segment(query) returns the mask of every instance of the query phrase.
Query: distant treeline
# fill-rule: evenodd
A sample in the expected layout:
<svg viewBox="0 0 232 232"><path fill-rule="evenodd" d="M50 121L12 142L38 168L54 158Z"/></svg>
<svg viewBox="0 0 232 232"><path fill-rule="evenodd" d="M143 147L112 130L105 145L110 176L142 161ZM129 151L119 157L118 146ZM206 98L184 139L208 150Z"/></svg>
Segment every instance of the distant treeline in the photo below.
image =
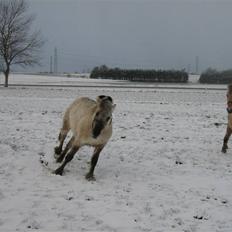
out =
<svg viewBox="0 0 232 232"><path fill-rule="evenodd" d="M183 83L188 82L188 75L185 71L165 70L150 70L134 69L128 70L130 69L109 68L104 65L99 67L95 67L92 71L89 78L102 79L124 80L134 81L145 82L174 82Z"/></svg>
<svg viewBox="0 0 232 232"><path fill-rule="evenodd" d="M232 83L232 70L218 71L216 69L208 68L206 71L201 74L199 81L201 83L218 84L227 84Z"/></svg>

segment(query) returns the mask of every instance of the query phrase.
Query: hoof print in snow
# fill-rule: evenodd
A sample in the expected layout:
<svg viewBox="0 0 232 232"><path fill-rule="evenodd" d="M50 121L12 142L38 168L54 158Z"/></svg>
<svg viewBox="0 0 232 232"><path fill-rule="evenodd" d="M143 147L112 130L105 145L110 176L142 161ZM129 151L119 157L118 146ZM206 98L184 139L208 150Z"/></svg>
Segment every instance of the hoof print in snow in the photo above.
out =
<svg viewBox="0 0 232 232"><path fill-rule="evenodd" d="M40 163L43 165L48 166L48 162L42 159L40 159Z"/></svg>
<svg viewBox="0 0 232 232"><path fill-rule="evenodd" d="M39 162L43 165L48 166L48 162L44 160L45 154L46 153L40 152L38 154L40 157Z"/></svg>
<svg viewBox="0 0 232 232"><path fill-rule="evenodd" d="M199 216L197 215L193 217L194 219L201 220L207 220L209 219L203 216Z"/></svg>
<svg viewBox="0 0 232 232"><path fill-rule="evenodd" d="M40 229L36 226L32 226L30 225L26 227L29 229L37 230Z"/></svg>
<svg viewBox="0 0 232 232"><path fill-rule="evenodd" d="M217 122L213 124L217 127L224 125L222 124L224 123L219 123Z"/></svg>
<svg viewBox="0 0 232 232"><path fill-rule="evenodd" d="M125 161L124 160L124 156L121 156L119 157L121 162Z"/></svg>
<svg viewBox="0 0 232 232"><path fill-rule="evenodd" d="M180 165L184 164L183 163L182 161L176 161L175 164Z"/></svg>
<svg viewBox="0 0 232 232"><path fill-rule="evenodd" d="M97 220L96 223L96 225L100 225L103 224L103 221L101 220Z"/></svg>
<svg viewBox="0 0 232 232"><path fill-rule="evenodd" d="M226 200L222 200L221 203L223 204L227 204L229 202Z"/></svg>
<svg viewBox="0 0 232 232"><path fill-rule="evenodd" d="M44 152L40 152L37 154L41 157L44 157L45 155L45 153Z"/></svg>
<svg viewBox="0 0 232 232"><path fill-rule="evenodd" d="M40 229L40 225L35 221L31 222L33 223L29 223L31 224L27 226L27 229L38 230Z"/></svg>
<svg viewBox="0 0 232 232"><path fill-rule="evenodd" d="M175 222L178 223L176 224L180 226L183 225L183 222L181 218L175 218Z"/></svg>
<svg viewBox="0 0 232 232"><path fill-rule="evenodd" d="M86 199L86 201L93 201L95 199L93 197L89 196L87 196Z"/></svg>

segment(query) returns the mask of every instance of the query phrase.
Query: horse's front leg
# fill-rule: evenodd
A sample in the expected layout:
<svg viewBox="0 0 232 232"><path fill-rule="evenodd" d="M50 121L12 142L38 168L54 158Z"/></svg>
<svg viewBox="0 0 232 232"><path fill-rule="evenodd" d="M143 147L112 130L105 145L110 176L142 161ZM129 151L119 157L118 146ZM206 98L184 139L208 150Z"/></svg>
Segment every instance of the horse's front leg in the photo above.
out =
<svg viewBox="0 0 232 232"><path fill-rule="evenodd" d="M60 167L56 169L53 173L58 175L62 175L63 174L63 170L67 163L71 161L73 158L75 154L79 149L79 147L77 146L73 146L70 151L66 156L65 159Z"/></svg>
<svg viewBox="0 0 232 232"><path fill-rule="evenodd" d="M102 150L104 147L104 145L99 146L95 147L94 152L91 159L91 164L89 172L87 173L85 177L86 177L87 180L95 180L94 174L94 170L96 165L98 161L99 155Z"/></svg>
<svg viewBox="0 0 232 232"><path fill-rule="evenodd" d="M228 144L227 146L228 142L228 141L232 133L232 131L228 125L227 128L226 133L223 140L222 152L225 153L226 153L226 152L228 148Z"/></svg>

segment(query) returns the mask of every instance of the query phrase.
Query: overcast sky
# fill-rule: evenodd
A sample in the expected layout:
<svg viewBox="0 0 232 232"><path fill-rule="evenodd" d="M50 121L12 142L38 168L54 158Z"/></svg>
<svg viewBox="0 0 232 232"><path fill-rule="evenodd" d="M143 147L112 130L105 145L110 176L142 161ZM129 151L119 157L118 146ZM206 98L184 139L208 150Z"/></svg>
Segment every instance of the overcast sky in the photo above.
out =
<svg viewBox="0 0 232 232"><path fill-rule="evenodd" d="M47 42L42 52L43 64L40 71L49 71L49 59L54 53L54 48L57 47L58 53L58 71L65 72L69 72L80 71L92 68L97 65L105 64L112 67L135 68L176 69L196 70L195 64L196 57L199 56L199 70L201 71L210 66L219 69L225 69L232 68L232 0L219 0L215 1L211 0L204 1L200 0L83 0L29 0L30 6L30 11L36 15L36 27L41 29L43 35Z"/></svg>

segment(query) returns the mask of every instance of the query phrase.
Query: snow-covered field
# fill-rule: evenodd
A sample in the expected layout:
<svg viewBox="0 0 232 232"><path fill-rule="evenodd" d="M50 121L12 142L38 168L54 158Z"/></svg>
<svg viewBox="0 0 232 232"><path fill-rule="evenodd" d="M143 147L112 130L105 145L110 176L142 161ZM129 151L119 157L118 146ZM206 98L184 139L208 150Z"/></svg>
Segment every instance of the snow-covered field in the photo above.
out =
<svg viewBox="0 0 232 232"><path fill-rule="evenodd" d="M1 179L0 192L0 231L71 231L138 232L142 231L167 232L177 231L190 232L232 232L232 148L225 155L220 152L226 126L225 91L221 90L151 89L103 88L31 87L12 87L6 88L0 87L0 175ZM110 141L102 152L95 172L96 182L87 182L84 177L87 171L92 151L91 147L83 147L76 155L72 162L66 166L63 176L54 176L38 162L42 156L54 169L57 165L53 160L53 149L56 144L63 113L67 106L78 96L88 96L92 98L102 94L111 95L117 105L114 115L114 132ZM20 77L16 80L25 83L25 77ZM51 78L43 78L50 83Z"/></svg>
<svg viewBox="0 0 232 232"><path fill-rule="evenodd" d="M122 80L96 80L88 78L89 74L85 74L86 78L69 77L63 76L56 76L34 75L29 75L15 74L10 77L9 84L18 85L28 85L26 86L36 85L45 86L43 85L70 86L74 86L83 87L87 86L92 87L97 87L101 86L110 87L129 87L144 88L142 87L151 88L174 88L197 89L216 89L218 90L225 89L225 85L212 84L212 85L199 84L198 80L200 76L198 75L189 75L189 81L187 84L183 83L184 84L178 83L180 84L170 83L155 83L137 82L133 82ZM0 85L3 85L4 81L4 77L0 73Z"/></svg>

